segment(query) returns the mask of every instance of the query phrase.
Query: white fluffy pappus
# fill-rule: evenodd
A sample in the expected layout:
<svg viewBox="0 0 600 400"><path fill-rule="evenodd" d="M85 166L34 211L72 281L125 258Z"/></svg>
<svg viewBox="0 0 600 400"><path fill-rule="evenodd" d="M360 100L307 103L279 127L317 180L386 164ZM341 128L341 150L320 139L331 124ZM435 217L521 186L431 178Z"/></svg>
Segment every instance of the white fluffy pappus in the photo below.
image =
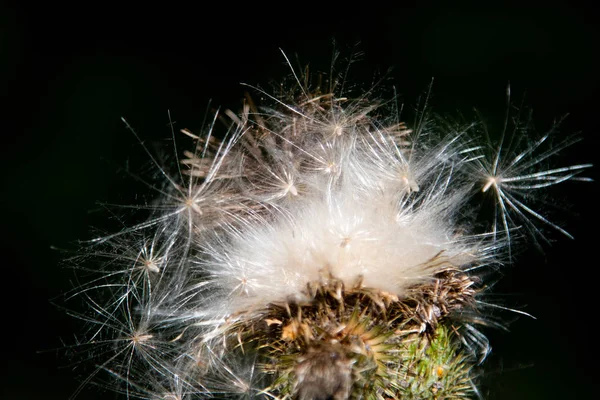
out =
<svg viewBox="0 0 600 400"><path fill-rule="evenodd" d="M225 239L206 249L208 257L199 261L199 270L210 274L210 281L222 294L226 314L275 302L306 299L306 284L320 281L330 274L350 287L360 279L365 287L374 288L401 296L406 288L430 279L435 272L427 263L441 253L458 264L468 264L474 261L480 251L476 241L469 237L455 237L451 222L463 199L445 186L450 178L450 167L437 165L437 175L430 188L425 181L424 191L411 194L418 200L405 198L412 192L408 184L402 191L403 183L384 177L381 181L374 176L362 185L359 179L346 179L333 185L323 178L320 182L321 187L311 185L311 194L295 201L288 207L278 207L266 220L232 228ZM348 155L341 171L354 169L368 153ZM303 176L299 179L318 180L310 176ZM396 160L391 159L385 160L391 167ZM219 309L218 302L210 308ZM431 171L416 171L417 175Z"/></svg>
<svg viewBox="0 0 600 400"><path fill-rule="evenodd" d="M108 261L97 271L98 276L74 291L73 297L83 298L91 307L79 316L91 325L87 347L96 347L98 337L109 336L103 343L119 342L123 349L107 358L105 349L98 353L97 369L125 382L118 390L130 397L159 399L226 398L234 397L319 399L298 381L310 381L304 360L315 350L315 337L327 346L338 346L349 326L366 337L363 348L379 348L371 341L383 327L392 329L380 339L387 344L372 357L387 360L387 347L399 345L405 332L433 333L438 325L457 314L478 312L474 277L478 270L496 263L506 256L519 220L533 233L542 234L538 222L566 233L516 195L572 179L587 180L578 176L589 164L539 170L540 164L566 146L536 154L548 135L525 146L514 158L507 159L504 133L491 160L472 123L442 133L425 108L412 128L403 123L394 103L372 99L372 88L362 93L339 93L341 80L334 74L311 86L309 77L298 78L293 70L296 87L278 96L253 88L272 105L257 107L249 96L240 115L227 111L216 114L204 135L181 131L194 140L194 146L177 165L173 176L148 153L168 182L149 220L93 241L89 255ZM473 215L478 211L472 195L493 192L496 206L491 229L478 231ZM376 306L397 313L393 319L356 326L356 316L377 315ZM485 338L470 322L462 322L467 332L460 340L486 346ZM341 312L324 299L322 311L312 310L319 293L340 301ZM367 303L345 314L345 295ZM310 331L299 309L314 313L316 330ZM394 397L381 385L369 399ZM340 387L334 398L362 398ZM290 343L302 337L309 343L283 349L277 343ZM287 364L277 358L280 351L288 352L282 360L300 356ZM216 139L219 123L227 128L221 139ZM280 362L287 366L276 372L269 365ZM389 379L389 373L377 372L379 379ZM353 371L354 386L362 372ZM296 383L280 383L289 378Z"/></svg>

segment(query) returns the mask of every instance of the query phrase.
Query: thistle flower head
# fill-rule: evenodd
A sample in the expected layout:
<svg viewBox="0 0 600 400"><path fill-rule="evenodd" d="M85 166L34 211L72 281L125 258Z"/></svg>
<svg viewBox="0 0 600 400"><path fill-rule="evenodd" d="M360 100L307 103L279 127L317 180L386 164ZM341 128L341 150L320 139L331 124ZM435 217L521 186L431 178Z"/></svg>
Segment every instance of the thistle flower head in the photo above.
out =
<svg viewBox="0 0 600 400"><path fill-rule="evenodd" d="M104 342L118 344L116 354L99 352L98 368L123 381L130 397L171 399L218 398L324 399L469 398L476 393L473 368L489 350L488 342L476 326L487 321L479 295L485 288L477 272L500 261L511 240L511 230L520 222L537 233L533 219L565 232L527 204L527 193L574 178L590 164L539 170L539 166L571 141L535 156L547 136L514 154L503 136L490 159L477 144L473 124L444 134L424 117L414 127L402 121L393 103L373 99L373 89L360 93L346 91L335 73L314 83L293 71L296 86L278 95L254 88L266 104L257 105L249 95L240 114L217 111L205 134L181 131L195 142L179 164L173 177L148 153L167 181L150 220L95 241L93 253L108 261L98 277L77 291L94 313L88 346L101 348ZM491 231L477 232L472 223L474 187L496 198L496 214ZM224 135L216 134L217 126L226 126ZM102 304L95 294L106 297Z"/></svg>

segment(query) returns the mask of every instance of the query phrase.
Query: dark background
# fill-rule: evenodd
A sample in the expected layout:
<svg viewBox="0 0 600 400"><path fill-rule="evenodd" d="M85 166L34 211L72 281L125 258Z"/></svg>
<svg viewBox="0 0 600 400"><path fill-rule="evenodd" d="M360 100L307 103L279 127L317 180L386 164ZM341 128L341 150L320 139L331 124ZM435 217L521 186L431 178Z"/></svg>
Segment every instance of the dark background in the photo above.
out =
<svg viewBox="0 0 600 400"><path fill-rule="evenodd" d="M239 82L264 85L289 73L279 48L318 69L328 70L334 37L342 50L360 41L365 55L356 68L357 75L370 78L374 72L392 69L390 81L410 106L435 76L432 104L434 111L469 114L475 106L493 121L501 119L505 109L505 88L509 80L516 101L526 93L526 104L533 106L538 129L549 128L554 118L571 113L561 130L565 134L579 132L585 140L556 160L559 165L597 161L599 125L597 118L599 88L598 15L591 8L565 1L556 3L531 4L520 2L496 8L474 4L437 5L430 2L388 5L312 2L280 2L272 8L252 3L211 2L204 6L182 7L169 3L112 4L108 2L53 3L33 6L0 1L0 73L3 212L2 307L3 399L66 399L77 388L76 375L54 349L71 340L82 327L49 302L71 287L72 271L61 266L62 253L50 247L69 248L76 240L91 238L90 225L103 224L97 201L120 201L131 190L118 167L145 156L119 118L126 117L143 138L158 139L169 136L167 110L171 111L177 128L200 128L208 102L237 110L244 91ZM494 349L486 365L483 394L488 399L569 399L594 397L599 379L596 323L598 272L597 214L598 184L566 184L553 194L571 206L569 212L558 213L555 218L576 237L575 242L550 231L554 243L542 253L533 248L523 253L514 267L506 267L495 291L505 304L523 309L538 319L520 318L510 325L511 332L487 331ZM116 398L113 394L87 391L78 398ZM595 177L596 168L586 174Z"/></svg>

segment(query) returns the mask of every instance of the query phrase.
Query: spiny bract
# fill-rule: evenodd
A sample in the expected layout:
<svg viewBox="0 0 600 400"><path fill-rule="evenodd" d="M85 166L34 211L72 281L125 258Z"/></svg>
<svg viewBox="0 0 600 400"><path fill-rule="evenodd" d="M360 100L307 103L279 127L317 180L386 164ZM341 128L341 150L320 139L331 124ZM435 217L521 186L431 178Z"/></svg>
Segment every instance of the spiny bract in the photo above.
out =
<svg viewBox="0 0 600 400"><path fill-rule="evenodd" d="M89 323L89 337L81 346L91 346L97 368L89 379L106 372L118 381L113 387L130 397L147 399L248 398L316 400L337 399L466 399L476 395L474 367L488 354L488 342L476 325L496 323L483 313L490 305L478 299L484 287L478 271L498 264L506 255L519 221L539 232L534 222L542 222L562 231L517 196L573 178L589 164L538 171L539 163L557 151L536 152L547 136L515 152L513 159L498 142L489 158L486 145L477 145L478 124L446 125L442 135L423 108L412 128L401 121L395 102L373 99L372 90L357 94L340 88L343 80L335 75L296 75L291 88L278 95L252 88L263 105L259 106L248 95L241 113L217 112L203 135L182 130L195 144L171 175L150 155L167 180L150 220L92 242L90 254L106 260L98 277L74 292L88 303L90 313L79 315ZM489 230L476 231L474 194L493 193L498 207Z"/></svg>

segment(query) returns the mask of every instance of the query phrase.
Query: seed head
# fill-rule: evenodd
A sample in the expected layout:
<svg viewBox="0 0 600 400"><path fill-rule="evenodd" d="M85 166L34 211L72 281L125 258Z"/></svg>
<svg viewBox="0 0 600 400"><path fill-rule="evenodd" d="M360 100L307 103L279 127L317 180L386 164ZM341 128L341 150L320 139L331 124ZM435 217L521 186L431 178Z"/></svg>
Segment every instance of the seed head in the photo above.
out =
<svg viewBox="0 0 600 400"><path fill-rule="evenodd" d="M490 349L478 326L496 324L484 314L492 305L480 300L486 289L481 272L504 259L519 223L538 234L537 221L567 233L527 203L530 193L580 176L590 164L541 169L541 164L574 141L569 140L549 150L540 150L550 135L522 145L519 153L506 133L498 145L479 145L477 123L446 132L423 109L414 125L403 121L394 102L374 98L375 89L346 91L341 76L300 76L292 69L293 81L281 95L253 87L253 91L265 103L257 105L249 94L240 114L217 111L203 134L182 130L191 143L172 175L147 151L166 182L148 220L92 242L91 254L107 260L97 276L74 293L86 301L92 314L81 315L93 328L85 345L96 350L96 375L103 371L125 384L118 389L131 397L177 400L202 398L323 399L466 399L476 395L475 369ZM478 207L473 195L492 194L496 205L491 230L478 232L474 220Z"/></svg>

